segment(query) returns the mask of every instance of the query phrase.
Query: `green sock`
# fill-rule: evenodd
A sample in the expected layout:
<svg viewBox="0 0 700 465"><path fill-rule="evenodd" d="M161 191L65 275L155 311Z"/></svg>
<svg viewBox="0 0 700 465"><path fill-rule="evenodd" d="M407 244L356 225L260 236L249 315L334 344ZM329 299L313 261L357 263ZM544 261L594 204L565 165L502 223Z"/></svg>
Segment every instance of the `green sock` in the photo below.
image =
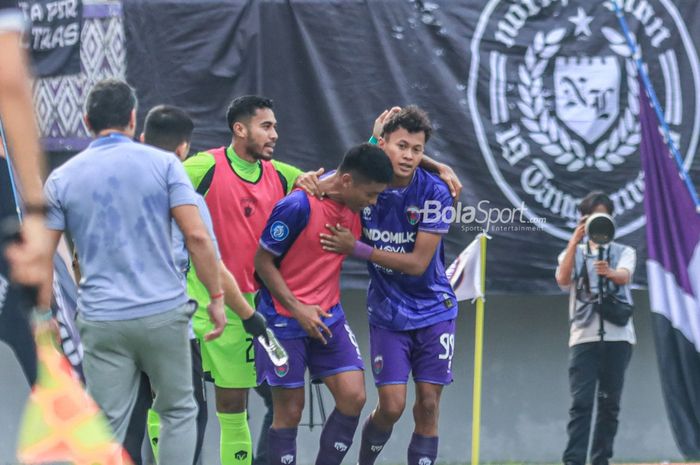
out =
<svg viewBox="0 0 700 465"><path fill-rule="evenodd" d="M147 430L154 457L157 464L158 456L158 444L160 432L160 424L159 415L153 410L149 408L147 418Z"/></svg>
<svg viewBox="0 0 700 465"><path fill-rule="evenodd" d="M247 420L247 416L245 412L239 413L216 413L219 420L221 432L220 441L220 456L222 465L251 465L252 461L252 444L250 432Z"/></svg>

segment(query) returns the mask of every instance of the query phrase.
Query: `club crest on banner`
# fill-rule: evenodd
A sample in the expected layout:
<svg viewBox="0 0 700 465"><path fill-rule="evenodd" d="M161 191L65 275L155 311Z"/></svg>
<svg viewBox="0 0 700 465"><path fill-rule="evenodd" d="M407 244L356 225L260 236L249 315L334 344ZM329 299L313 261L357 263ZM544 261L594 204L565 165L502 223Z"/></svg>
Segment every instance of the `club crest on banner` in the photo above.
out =
<svg viewBox="0 0 700 465"><path fill-rule="evenodd" d="M638 154L641 138L639 119L640 88L633 55L618 25L611 1L596 3L571 0L490 0L483 9L471 45L472 58L468 86L468 104L481 150L491 175L508 200L515 206L526 205L525 213L529 218L542 217L548 219L541 228L553 236L567 240L577 219L576 203L590 190L602 189L613 199L618 223L618 236L629 234L644 225L643 206L644 181ZM697 148L700 125L698 97L700 89L700 68L695 48L682 17L671 0L626 0L620 3L632 29L632 38L649 70L658 94L665 97L662 101L673 137L686 157L685 162L689 167Z"/></svg>

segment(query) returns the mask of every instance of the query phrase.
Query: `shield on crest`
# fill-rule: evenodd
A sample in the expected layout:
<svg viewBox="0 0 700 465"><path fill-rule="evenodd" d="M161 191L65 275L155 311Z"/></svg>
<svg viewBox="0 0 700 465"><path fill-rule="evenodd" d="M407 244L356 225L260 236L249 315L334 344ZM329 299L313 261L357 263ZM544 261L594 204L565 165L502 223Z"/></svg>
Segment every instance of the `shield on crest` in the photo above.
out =
<svg viewBox="0 0 700 465"><path fill-rule="evenodd" d="M556 110L557 117L571 130L589 144L595 143L611 126L617 119L619 114L621 73L619 61L614 55L604 57L584 57L580 58L564 57L558 57L555 62L554 79Z"/></svg>

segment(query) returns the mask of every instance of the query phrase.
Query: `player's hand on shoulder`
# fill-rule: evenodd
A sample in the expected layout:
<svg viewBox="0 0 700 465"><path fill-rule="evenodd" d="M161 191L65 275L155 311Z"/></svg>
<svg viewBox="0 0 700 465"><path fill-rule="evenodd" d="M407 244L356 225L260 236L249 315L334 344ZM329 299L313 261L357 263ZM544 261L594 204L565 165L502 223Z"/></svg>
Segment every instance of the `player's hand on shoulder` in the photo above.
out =
<svg viewBox="0 0 700 465"><path fill-rule="evenodd" d="M332 334L330 330L322 320L321 317L330 317L331 315L323 310L319 305L308 305L300 303L292 310L294 318L298 321L300 325L310 337L320 340L324 345L327 344L327 340L323 333L328 337L332 337Z"/></svg>
<svg viewBox="0 0 700 465"><path fill-rule="evenodd" d="M320 233L320 240L323 250L330 252L347 255L352 254L355 246L356 239L350 230L340 225L333 226L327 224L324 226L329 230L329 234Z"/></svg>
<svg viewBox="0 0 700 465"><path fill-rule="evenodd" d="M297 178L295 182L295 187L302 189L310 195L314 196L318 198L322 198L323 194L320 189L319 185L319 181L320 177L324 172L324 168L317 169L319 170L301 173Z"/></svg>
<svg viewBox="0 0 700 465"><path fill-rule="evenodd" d="M441 180L445 182L447 185L453 198L457 199L460 195L463 186L458 177L455 171L449 166L443 163L439 163L438 168L438 174Z"/></svg>

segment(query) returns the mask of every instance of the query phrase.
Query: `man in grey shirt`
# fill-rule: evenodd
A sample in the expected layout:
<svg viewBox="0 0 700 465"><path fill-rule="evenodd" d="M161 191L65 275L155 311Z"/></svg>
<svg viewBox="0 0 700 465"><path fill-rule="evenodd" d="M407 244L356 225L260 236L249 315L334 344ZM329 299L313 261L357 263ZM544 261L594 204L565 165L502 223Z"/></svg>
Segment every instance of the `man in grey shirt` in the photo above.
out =
<svg viewBox="0 0 700 465"><path fill-rule="evenodd" d="M608 244L603 251L603 260L598 259L598 247L592 240L584 240L586 219L590 215L597 213L613 214L614 206L608 195L595 190L582 199L579 208L582 217L566 248L559 256L556 279L561 288L570 292L569 312L570 322L570 355L569 378L572 401L567 429L568 440L563 459L564 465L584 465L589 447L592 465L608 465L613 453L613 445L618 426L618 420L624 377L636 340L632 318L620 326L604 319L601 326L600 316L592 304L598 293L598 277L605 278L608 282L605 293L612 293L621 301L632 304L630 289L636 263L636 252L631 247L615 242ZM580 285L585 272L589 275L588 289ZM596 396L597 404L594 423L592 413ZM589 431L594 424L592 438Z"/></svg>
<svg viewBox="0 0 700 465"><path fill-rule="evenodd" d="M96 137L89 147L52 173L46 183L45 192L48 204L47 226L54 247L64 230L70 232L81 263L78 324L85 349L83 365L88 390L107 416L118 441L123 441L137 394L141 371L148 375L155 393L153 408L161 417L159 465L191 463L194 455L196 405L193 398L188 323L195 306L188 301L172 252L171 219L175 220L185 238L186 245L198 274L211 296L208 312L216 328L206 337L213 340L223 332L225 321L222 287L215 249L198 212L195 193L179 161L168 152L134 142L136 97L133 90L124 82L110 79L96 83L87 98L85 122Z"/></svg>

